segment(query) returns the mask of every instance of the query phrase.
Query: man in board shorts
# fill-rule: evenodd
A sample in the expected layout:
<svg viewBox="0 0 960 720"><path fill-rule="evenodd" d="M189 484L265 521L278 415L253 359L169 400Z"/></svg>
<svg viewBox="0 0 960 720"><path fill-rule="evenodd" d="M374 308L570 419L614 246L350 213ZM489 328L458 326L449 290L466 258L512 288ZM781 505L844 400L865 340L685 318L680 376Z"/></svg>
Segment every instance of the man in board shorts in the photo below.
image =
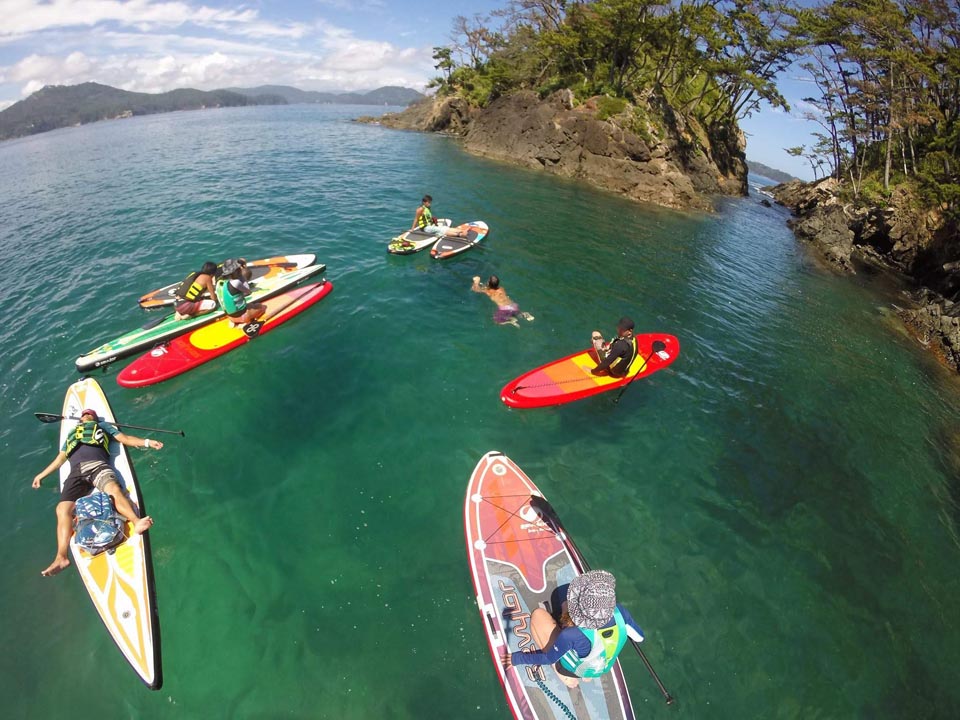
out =
<svg viewBox="0 0 960 720"><path fill-rule="evenodd" d="M110 464L109 443L114 440L128 447L142 446L158 450L164 446L160 441L126 435L110 424L99 422L96 411L86 409L81 414L80 422L67 437L57 456L42 472L35 476L31 487L40 489L42 479L59 468L70 458L71 471L62 488L59 502L56 507L57 525L57 553L52 563L41 574L45 576L53 576L69 566L68 548L73 529L74 506L77 500L92 492L95 488L110 495L118 513L133 525L136 533L146 532L154 523L150 516L140 518L120 484L114 470Z"/></svg>

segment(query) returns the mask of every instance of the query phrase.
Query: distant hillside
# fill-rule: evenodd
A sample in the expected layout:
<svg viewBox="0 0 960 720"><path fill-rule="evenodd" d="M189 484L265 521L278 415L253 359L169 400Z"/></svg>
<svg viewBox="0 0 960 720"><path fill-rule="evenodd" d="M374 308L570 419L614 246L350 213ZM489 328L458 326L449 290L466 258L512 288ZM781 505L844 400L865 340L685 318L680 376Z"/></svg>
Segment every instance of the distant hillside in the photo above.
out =
<svg viewBox="0 0 960 720"><path fill-rule="evenodd" d="M749 171L776 181L782 183L797 179L787 173L770 167L755 161L747 160L747 163Z"/></svg>
<svg viewBox="0 0 960 720"><path fill-rule="evenodd" d="M297 88L288 86L265 85L253 88L229 88L230 91L253 97L268 94L283 97L289 104L309 103L332 104L379 105L407 106L425 97L420 93L407 87L387 86L365 93L336 93L301 90Z"/></svg>
<svg viewBox="0 0 960 720"><path fill-rule="evenodd" d="M279 95L262 94L253 96L223 90L205 91L182 89L156 94L130 92L97 83L90 82L72 86L47 86L21 101L0 112L0 140L4 140L102 120L183 110L288 103Z"/></svg>

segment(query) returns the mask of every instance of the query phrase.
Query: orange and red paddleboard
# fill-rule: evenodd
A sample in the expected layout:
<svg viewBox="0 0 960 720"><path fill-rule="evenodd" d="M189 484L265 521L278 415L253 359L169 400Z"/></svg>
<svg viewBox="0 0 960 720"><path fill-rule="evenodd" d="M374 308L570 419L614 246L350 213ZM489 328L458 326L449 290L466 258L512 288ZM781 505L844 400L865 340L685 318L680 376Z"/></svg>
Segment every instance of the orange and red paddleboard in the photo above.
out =
<svg viewBox="0 0 960 720"><path fill-rule="evenodd" d="M646 377L670 365L678 356L680 348L678 338L661 332L636 335L638 352L624 377L620 378L607 375L596 376L589 372L599 364L593 347L549 363L523 374L506 385L501 392L501 401L512 408L537 408L563 404L625 386L634 380Z"/></svg>
<svg viewBox="0 0 960 720"><path fill-rule="evenodd" d="M177 376L247 343L255 337L262 335L283 324L325 297L333 288L332 283L325 281L304 285L277 295L261 302L267 309L260 321L256 333L251 336L244 332L244 327L234 327L227 316L161 344L137 359L118 374L117 383L125 387L140 387L157 383ZM252 330L248 324L247 331Z"/></svg>

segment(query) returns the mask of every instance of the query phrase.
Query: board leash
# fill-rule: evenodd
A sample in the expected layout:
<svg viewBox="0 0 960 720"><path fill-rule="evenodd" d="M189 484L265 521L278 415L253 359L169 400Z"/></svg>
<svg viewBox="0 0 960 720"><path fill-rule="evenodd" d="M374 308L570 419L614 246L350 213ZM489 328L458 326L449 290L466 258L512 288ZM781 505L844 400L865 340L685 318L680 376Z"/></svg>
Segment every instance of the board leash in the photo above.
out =
<svg viewBox="0 0 960 720"><path fill-rule="evenodd" d="M534 679L542 692L551 700L556 703L560 709L569 720L576 720L576 717L572 711L561 701L557 695L553 693L545 683L538 677Z"/></svg>

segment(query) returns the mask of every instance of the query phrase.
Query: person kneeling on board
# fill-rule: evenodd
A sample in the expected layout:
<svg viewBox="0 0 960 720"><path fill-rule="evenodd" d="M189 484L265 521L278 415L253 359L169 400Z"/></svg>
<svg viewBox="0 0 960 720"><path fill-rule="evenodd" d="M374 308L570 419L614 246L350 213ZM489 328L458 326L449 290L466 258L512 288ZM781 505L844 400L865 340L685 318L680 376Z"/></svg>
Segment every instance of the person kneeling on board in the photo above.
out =
<svg viewBox="0 0 960 720"><path fill-rule="evenodd" d="M175 319L179 321L194 316L211 311L217 307L216 295L214 281L218 265L210 261L206 261L200 270L189 274L176 289L174 293L177 300L175 307ZM206 300L203 296L205 292L210 296Z"/></svg>
<svg viewBox="0 0 960 720"><path fill-rule="evenodd" d="M32 480L33 489L41 488L42 479L62 466L66 460L71 459L71 470L61 490L60 500L56 507L57 525L57 552L54 560L41 574L45 576L53 576L69 566L68 549L73 529L72 525L76 501L96 489L110 496L118 513L134 526L134 533L144 533L153 525L151 516L139 517L120 484L114 469L110 466L109 443L113 439L128 447L148 447L159 451L164 444L156 440L135 437L122 433L114 425L99 422L96 411L86 409L81 414L80 422L68 436L55 459Z"/></svg>
<svg viewBox="0 0 960 720"><path fill-rule="evenodd" d="M220 277L216 285L216 298L222 309L229 318L233 327L239 327L255 320L263 315L267 309L264 305L256 303L247 304L246 297L253 291L247 280L246 263L236 259L227 259L223 264Z"/></svg>
<svg viewBox="0 0 960 720"><path fill-rule="evenodd" d="M619 321L617 327L617 336L607 344L598 330L592 333L592 342L598 357L599 365L589 371L594 375L609 375L615 377L624 377L637 354L637 343L633 335L634 323L629 317L622 317Z"/></svg>
<svg viewBox="0 0 960 720"><path fill-rule="evenodd" d="M578 576L567 586L559 588L562 613L559 626L551 614L542 608L535 608L531 615L531 631L538 646L545 649L540 651L504 653L500 658L505 669L520 665L553 665L562 682L569 688L576 687L581 679L588 681L611 670L619 654L629 638L637 642L643 642L643 633L627 610L615 601L615 579L611 573L601 570L594 570ZM566 598L561 597L566 589Z"/></svg>

